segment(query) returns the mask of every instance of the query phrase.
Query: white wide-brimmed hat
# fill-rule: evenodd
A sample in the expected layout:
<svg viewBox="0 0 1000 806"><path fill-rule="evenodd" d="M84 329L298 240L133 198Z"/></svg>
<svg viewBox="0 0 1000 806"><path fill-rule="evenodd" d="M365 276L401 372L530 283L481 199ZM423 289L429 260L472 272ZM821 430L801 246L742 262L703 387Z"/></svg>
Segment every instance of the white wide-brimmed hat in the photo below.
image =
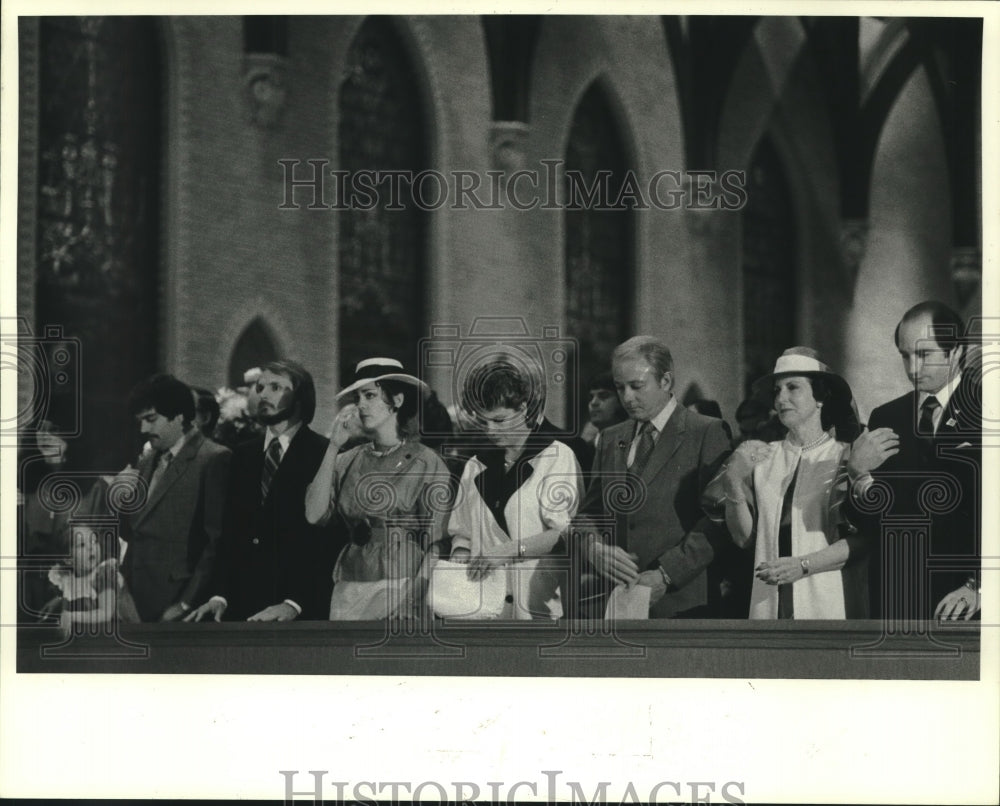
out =
<svg viewBox="0 0 1000 806"><path fill-rule="evenodd" d="M852 406L853 394L848 383L819 358L818 353L811 348L798 346L786 349L777 359L773 372L756 380L752 387L755 395L764 400L773 400L773 384L776 379L792 375L810 377L823 377L828 381L834 400L834 405L848 409Z"/></svg>
<svg viewBox="0 0 1000 806"><path fill-rule="evenodd" d="M414 385L422 392L429 392L429 387L417 377L403 372L403 364L395 359L379 357L362 360L356 365L354 381L337 394L338 400L342 397L355 391L366 384L387 380L400 381Z"/></svg>

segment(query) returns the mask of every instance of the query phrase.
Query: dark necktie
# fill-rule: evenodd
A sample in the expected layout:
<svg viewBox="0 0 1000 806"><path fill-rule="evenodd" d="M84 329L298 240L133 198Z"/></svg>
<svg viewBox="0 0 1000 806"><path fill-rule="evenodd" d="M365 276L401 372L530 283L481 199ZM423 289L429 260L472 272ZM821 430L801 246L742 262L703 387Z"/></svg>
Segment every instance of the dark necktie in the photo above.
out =
<svg viewBox="0 0 1000 806"><path fill-rule="evenodd" d="M919 434L930 435L934 435L934 415L941 405L935 395L931 395L922 404L917 428Z"/></svg>
<svg viewBox="0 0 1000 806"><path fill-rule="evenodd" d="M280 462L282 454L282 449L278 438L274 437L268 446L265 456L261 479L261 498L263 501L267 497L274 474L276 471Z"/></svg>
<svg viewBox="0 0 1000 806"><path fill-rule="evenodd" d="M653 437L653 432L654 428L651 422L647 421L640 426L639 433L639 437L633 462L629 469L636 475L640 476L648 461L655 445Z"/></svg>
<svg viewBox="0 0 1000 806"><path fill-rule="evenodd" d="M792 504L799 466L797 463L790 482L783 499L779 528L778 540L780 557L792 557L792 533L791 514ZM792 584L778 585L778 619L794 619Z"/></svg>

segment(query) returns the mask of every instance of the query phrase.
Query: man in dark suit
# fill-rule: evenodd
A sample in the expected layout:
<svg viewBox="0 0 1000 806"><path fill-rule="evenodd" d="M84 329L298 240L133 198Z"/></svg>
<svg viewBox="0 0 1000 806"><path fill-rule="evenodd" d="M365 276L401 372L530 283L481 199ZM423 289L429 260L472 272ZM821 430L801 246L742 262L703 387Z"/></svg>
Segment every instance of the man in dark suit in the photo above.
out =
<svg viewBox="0 0 1000 806"><path fill-rule="evenodd" d="M650 587L650 618L706 617L708 598L706 569L714 557L713 543L729 537L701 511L700 495L731 449L720 420L703 416L678 405L673 395L673 362L668 346L651 336L637 336L620 345L612 355L614 383L629 419L602 432L582 510L584 550L589 563L608 589L611 585L636 583ZM614 528L605 530L587 528L586 516L614 519ZM639 498L617 495L623 480Z"/></svg>
<svg viewBox="0 0 1000 806"><path fill-rule="evenodd" d="M309 525L305 518L305 490L315 476L327 448L328 440L308 428L315 412L315 389L312 377L300 364L285 360L264 364L255 383L257 420L266 428L265 433L234 448L234 465L227 500L221 553L209 600L185 619L198 621L204 618L261 621L328 618L336 546L331 528Z"/></svg>
<svg viewBox="0 0 1000 806"><path fill-rule="evenodd" d="M981 446L981 390L973 372L966 371L965 329L960 315L941 303L927 300L907 310L895 329L895 342L914 390L873 410L868 429L854 444L848 469L852 482L852 495L848 504L850 517L874 539L869 574L872 617L907 618L970 618L978 611L979 525ZM884 540L883 525L908 536L909 548ZM926 526L927 541L923 552L915 550L922 523ZM882 502L876 484L885 485L892 494L889 503Z"/></svg>
<svg viewBox="0 0 1000 806"><path fill-rule="evenodd" d="M171 375L156 375L138 384L130 393L129 408L151 448L140 460L136 472L128 468L119 478L139 474L147 488L146 500L139 510L123 517L122 536L128 543L122 571L142 621L175 620L191 609L191 603L200 599L212 573L221 527L230 451L205 438L194 425L194 401L189 387Z"/></svg>

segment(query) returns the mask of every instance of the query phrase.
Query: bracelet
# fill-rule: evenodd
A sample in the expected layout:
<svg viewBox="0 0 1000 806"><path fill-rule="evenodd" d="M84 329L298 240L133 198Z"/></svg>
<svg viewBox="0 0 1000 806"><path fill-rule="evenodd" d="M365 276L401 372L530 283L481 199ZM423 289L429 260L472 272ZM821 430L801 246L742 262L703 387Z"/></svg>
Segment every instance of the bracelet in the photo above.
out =
<svg viewBox="0 0 1000 806"><path fill-rule="evenodd" d="M978 587L975 579L970 577L964 584L964 586L974 593L978 593Z"/></svg>
<svg viewBox="0 0 1000 806"><path fill-rule="evenodd" d="M800 566L802 570L804 577L810 573L810 561L806 558L802 558L800 561Z"/></svg>

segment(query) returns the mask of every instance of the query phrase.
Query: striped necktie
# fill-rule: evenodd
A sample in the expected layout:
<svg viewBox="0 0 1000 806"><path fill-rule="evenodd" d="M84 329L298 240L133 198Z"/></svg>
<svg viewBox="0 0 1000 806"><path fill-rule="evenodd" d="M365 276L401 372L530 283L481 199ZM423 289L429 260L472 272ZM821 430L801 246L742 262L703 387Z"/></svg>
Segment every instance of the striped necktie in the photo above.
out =
<svg viewBox="0 0 1000 806"><path fill-rule="evenodd" d="M648 462L654 447L653 432L654 428L651 422L645 420L640 427L639 432L639 436L632 465L629 467L630 471L636 475L640 475Z"/></svg>
<svg viewBox="0 0 1000 806"><path fill-rule="evenodd" d="M282 450L280 442L278 437L274 437L268 446L265 456L261 479L261 500L265 500L268 494L273 477L281 460Z"/></svg>

